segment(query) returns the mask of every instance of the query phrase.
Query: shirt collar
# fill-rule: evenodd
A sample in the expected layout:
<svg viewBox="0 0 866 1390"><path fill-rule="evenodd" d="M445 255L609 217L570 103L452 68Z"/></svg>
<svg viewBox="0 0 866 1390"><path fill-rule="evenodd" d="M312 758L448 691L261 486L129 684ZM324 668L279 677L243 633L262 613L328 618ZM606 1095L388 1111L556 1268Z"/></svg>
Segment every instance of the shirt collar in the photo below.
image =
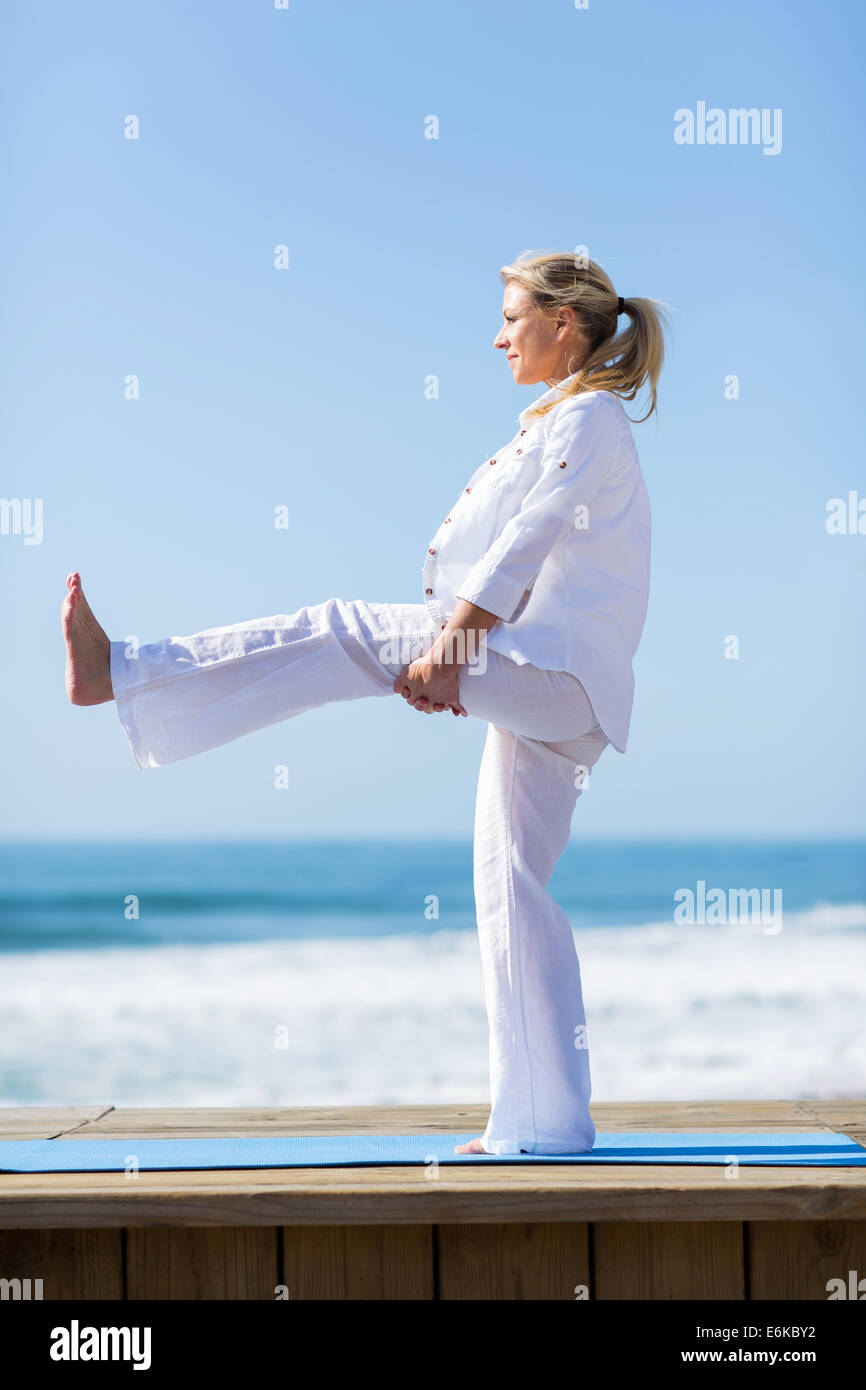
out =
<svg viewBox="0 0 866 1390"><path fill-rule="evenodd" d="M521 424L525 424L525 417L540 405L545 404L549 401L558 401L564 394L564 389L578 375L577 371L564 378L546 391L531 404L519 412L518 418Z"/></svg>

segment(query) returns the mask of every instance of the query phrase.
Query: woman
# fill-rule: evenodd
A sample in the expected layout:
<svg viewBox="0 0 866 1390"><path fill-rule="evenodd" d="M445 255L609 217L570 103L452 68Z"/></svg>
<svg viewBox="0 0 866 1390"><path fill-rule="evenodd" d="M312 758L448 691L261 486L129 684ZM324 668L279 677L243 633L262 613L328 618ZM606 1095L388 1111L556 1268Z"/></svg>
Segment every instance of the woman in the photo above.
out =
<svg viewBox="0 0 866 1390"><path fill-rule="evenodd" d="M525 254L499 272L504 283L503 322L494 345L504 351L517 385L545 383L549 389L519 415L520 430L505 447L478 467L429 544L423 572L423 604L331 600L296 611L130 649L106 636L86 603L77 572L69 576L63 609L69 699L83 706L113 700L139 766L146 769L182 759L328 702L399 693L417 712L471 715L488 722L475 814L474 882L490 1037L491 1110L485 1134L457 1151L494 1154L586 1152L594 1145L588 1053L579 965L570 923L545 887L569 838L572 811L591 770L609 742L624 753L633 699L632 661L647 614L651 510L623 404L647 386L652 414L663 355L662 315L652 299L620 299L601 267L568 253ZM617 336L619 315L629 322Z"/></svg>

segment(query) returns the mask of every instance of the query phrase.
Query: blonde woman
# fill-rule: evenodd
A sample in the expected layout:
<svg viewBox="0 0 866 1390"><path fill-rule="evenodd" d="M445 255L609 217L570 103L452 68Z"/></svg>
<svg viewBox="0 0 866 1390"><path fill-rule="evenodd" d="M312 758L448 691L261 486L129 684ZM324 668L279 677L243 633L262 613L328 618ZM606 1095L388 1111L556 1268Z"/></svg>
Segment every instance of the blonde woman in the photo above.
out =
<svg viewBox="0 0 866 1390"><path fill-rule="evenodd" d="M546 889L568 837L575 802L607 743L625 752L633 698L632 659L645 624L650 564L650 508L624 402L647 388L651 415L663 356L663 318L655 300L620 297L600 266L565 252L522 256L499 272L504 285L502 325L495 339L517 384L548 387L520 416L516 435L477 467L430 539L422 572L423 603L378 603L334 598L298 611L157 641L132 652L106 635L87 604L77 572L68 577L62 617L67 646L67 690L71 702L88 706L113 699L139 768L152 768L183 759L328 702L398 694L416 711L482 719L488 726L478 783L474 833L474 883L488 1021L491 1106L485 1133L457 1151L494 1154L587 1152L593 1145L589 1059L579 964L569 920Z"/></svg>

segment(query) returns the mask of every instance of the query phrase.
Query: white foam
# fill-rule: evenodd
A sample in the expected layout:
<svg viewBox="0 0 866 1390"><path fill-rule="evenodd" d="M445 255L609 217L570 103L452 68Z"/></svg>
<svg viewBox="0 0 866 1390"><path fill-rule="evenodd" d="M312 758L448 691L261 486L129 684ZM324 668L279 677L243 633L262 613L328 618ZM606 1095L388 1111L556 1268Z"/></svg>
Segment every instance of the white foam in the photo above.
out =
<svg viewBox="0 0 866 1390"><path fill-rule="evenodd" d="M3 1104L231 1105L378 1104L485 1100L487 1093L487 1033L477 941L472 933L441 931L421 936L7 954L0 958L0 1069ZM577 931L587 1012L594 1100L658 1100L863 1095L866 1087L862 984L866 971L866 908L854 904L785 916L782 932L765 935L759 926L675 926L671 922ZM275 1029L286 1028L288 1049L275 1048Z"/></svg>

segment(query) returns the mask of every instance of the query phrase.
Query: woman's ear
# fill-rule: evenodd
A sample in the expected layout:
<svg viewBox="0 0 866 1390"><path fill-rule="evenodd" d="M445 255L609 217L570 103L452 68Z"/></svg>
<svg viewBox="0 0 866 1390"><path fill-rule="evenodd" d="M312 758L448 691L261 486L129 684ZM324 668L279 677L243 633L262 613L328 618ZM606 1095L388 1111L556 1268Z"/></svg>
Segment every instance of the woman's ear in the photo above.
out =
<svg viewBox="0 0 866 1390"><path fill-rule="evenodd" d="M561 306L557 311L555 327L555 334L558 338L563 331L567 334L573 331L576 320L574 308L571 305Z"/></svg>

